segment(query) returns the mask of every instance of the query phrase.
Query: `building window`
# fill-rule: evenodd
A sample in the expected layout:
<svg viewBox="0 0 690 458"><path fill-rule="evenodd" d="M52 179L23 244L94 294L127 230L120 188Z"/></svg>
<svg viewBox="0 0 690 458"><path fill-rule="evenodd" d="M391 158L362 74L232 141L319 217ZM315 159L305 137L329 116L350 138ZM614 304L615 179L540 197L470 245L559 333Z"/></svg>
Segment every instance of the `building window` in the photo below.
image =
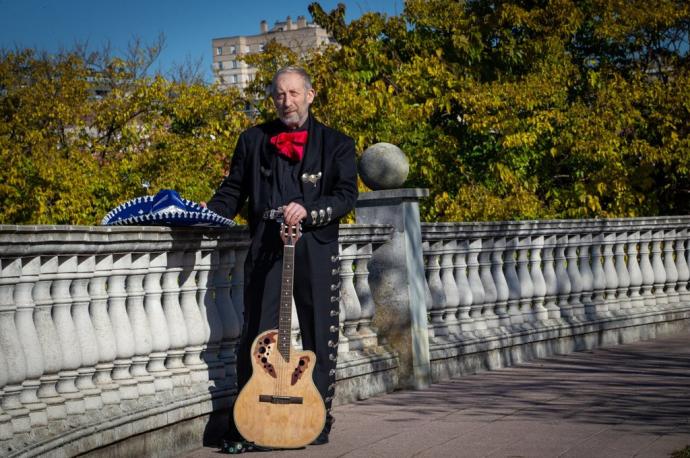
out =
<svg viewBox="0 0 690 458"><path fill-rule="evenodd" d="M232 63L232 68L239 68L239 64L237 60L233 60Z"/></svg>
<svg viewBox="0 0 690 458"><path fill-rule="evenodd" d="M244 46L244 51L245 53L249 53L250 51L250 47L247 45Z"/></svg>
<svg viewBox="0 0 690 458"><path fill-rule="evenodd" d="M236 48L233 44L231 47L230 45L230 54L235 54L236 52Z"/></svg>
<svg viewBox="0 0 690 458"><path fill-rule="evenodd" d="M222 47L218 46L220 47L216 47L216 55L222 55Z"/></svg>
<svg viewBox="0 0 690 458"><path fill-rule="evenodd" d="M231 81L234 85L235 84L238 82L238 78L237 75L232 75L231 77Z"/></svg>
<svg viewBox="0 0 690 458"><path fill-rule="evenodd" d="M221 70L223 69L223 63L224 62L220 61L218 63L218 69Z"/></svg>
<svg viewBox="0 0 690 458"><path fill-rule="evenodd" d="M260 43L258 46L258 50L259 52L263 52L264 51L265 43Z"/></svg>

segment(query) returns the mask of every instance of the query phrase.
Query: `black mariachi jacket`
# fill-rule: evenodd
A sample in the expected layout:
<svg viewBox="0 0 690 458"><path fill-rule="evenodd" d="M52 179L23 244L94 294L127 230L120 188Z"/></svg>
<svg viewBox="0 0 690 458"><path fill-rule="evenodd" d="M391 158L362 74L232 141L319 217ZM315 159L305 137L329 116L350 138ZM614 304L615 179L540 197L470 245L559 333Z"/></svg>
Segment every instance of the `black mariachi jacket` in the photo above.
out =
<svg viewBox="0 0 690 458"><path fill-rule="evenodd" d="M354 143L353 139L316 121L311 114L308 121L308 137L300 172L302 199L297 201L305 207L307 214L303 227L305 232L314 232L314 236L322 242L331 242L337 239L339 220L354 207L358 193ZM229 174L208 203L208 208L225 217L232 218L240 211L245 201L249 201L248 213L250 232L253 236L267 206L271 195L272 176L276 151L269 138L284 130L281 121L275 120L249 129L240 135L231 163Z"/></svg>

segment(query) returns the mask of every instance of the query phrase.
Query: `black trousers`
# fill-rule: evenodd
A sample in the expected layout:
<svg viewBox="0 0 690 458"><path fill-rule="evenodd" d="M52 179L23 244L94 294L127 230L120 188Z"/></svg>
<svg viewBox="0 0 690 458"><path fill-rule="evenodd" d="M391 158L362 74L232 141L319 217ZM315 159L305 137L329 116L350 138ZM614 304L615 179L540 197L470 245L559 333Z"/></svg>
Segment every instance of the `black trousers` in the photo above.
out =
<svg viewBox="0 0 690 458"><path fill-rule="evenodd" d="M296 243L295 250L293 293L300 327L302 347L315 353L316 363L313 374L314 382L324 401L326 409L330 411L335 385L335 374L339 329L339 288L340 282L337 240L327 243L320 242L312 232L305 232ZM244 318L243 329L237 352L237 368L238 392L248 382L252 371L250 355L251 346L256 336L266 330L278 328L282 269L283 243L279 235L279 225L272 221L265 221L257 229L252 241L245 265Z"/></svg>

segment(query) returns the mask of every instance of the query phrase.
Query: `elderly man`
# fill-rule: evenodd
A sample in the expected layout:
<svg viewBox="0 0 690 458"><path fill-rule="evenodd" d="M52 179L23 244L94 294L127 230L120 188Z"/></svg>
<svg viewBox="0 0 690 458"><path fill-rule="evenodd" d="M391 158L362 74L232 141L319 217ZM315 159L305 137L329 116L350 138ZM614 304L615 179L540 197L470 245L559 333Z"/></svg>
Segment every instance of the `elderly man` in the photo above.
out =
<svg viewBox="0 0 690 458"><path fill-rule="evenodd" d="M314 351L317 359L313 377L328 412L325 428L314 443L326 444L333 420L330 411L334 390L338 335L339 287L338 236L339 220L353 208L357 198L357 188L354 141L349 137L318 122L309 111L315 95L309 75L300 67L287 67L278 71L273 78L271 91L278 119L251 128L240 135L231 163L230 172L208 204L208 209L232 219L248 199L248 219L252 240L245 266L244 325L237 356L238 389L243 387L251 375L250 348L255 337L263 331L278 328L282 263L282 242L279 235L279 224L271 217L282 207L285 223L289 225L301 224L303 233L295 248L294 282L293 291L300 326L303 349Z"/></svg>

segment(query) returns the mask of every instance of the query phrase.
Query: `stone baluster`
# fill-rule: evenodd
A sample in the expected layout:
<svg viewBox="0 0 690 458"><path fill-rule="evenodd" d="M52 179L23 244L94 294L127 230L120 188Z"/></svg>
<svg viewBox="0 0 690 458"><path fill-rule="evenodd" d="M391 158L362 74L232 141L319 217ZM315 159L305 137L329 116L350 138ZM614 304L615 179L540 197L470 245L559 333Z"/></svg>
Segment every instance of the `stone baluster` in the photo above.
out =
<svg viewBox="0 0 690 458"><path fill-rule="evenodd" d="M459 240L456 245L455 262L455 269L454 276L457 284L459 295L458 319L461 333L460 339L470 339L474 338L474 324L470 312L473 301L472 293L468 278L467 260L467 256L469 249L469 242L466 240Z"/></svg>
<svg viewBox="0 0 690 458"><path fill-rule="evenodd" d="M62 366L63 357L56 327L52 316L53 302L51 294L51 289L57 273L58 256L46 256L41 258L39 278L33 289L33 298L35 306L34 320L43 358L44 369L37 394L40 400L47 406L46 411L48 420L61 420L67 417L64 399L57 393L56 386L58 379L58 373Z"/></svg>
<svg viewBox="0 0 690 458"><path fill-rule="evenodd" d="M348 350L358 350L362 348L361 338L358 332L358 325L361 318L361 307L354 283L354 273L353 266L357 256L357 246L354 242L341 246L340 259L340 280L341 284L340 289L340 321L345 342L347 342ZM333 293L335 295L337 287Z"/></svg>
<svg viewBox="0 0 690 458"><path fill-rule="evenodd" d="M664 232L663 252L664 262L664 269L666 277L665 281L664 294L668 299L669 307L673 307L680 302L678 291L677 293L678 273L674 258L675 250L674 243L677 237L675 229L671 229Z"/></svg>
<svg viewBox="0 0 690 458"><path fill-rule="evenodd" d="M358 329L363 348L378 346L378 339L375 330L371 327L375 312L375 304L369 282L369 276L368 265L373 255L373 248L371 243L359 244L357 250L357 258L355 262L355 288L361 307L361 316Z"/></svg>
<svg viewBox="0 0 690 458"><path fill-rule="evenodd" d="M668 298L664 292L664 288L666 281L666 275L664 263L662 257L662 246L664 235L663 229L657 229L652 236L652 246L651 250L652 264L652 268L654 272L654 294L656 301L656 306L658 310L662 310L666 308L668 304Z"/></svg>
<svg viewBox="0 0 690 458"><path fill-rule="evenodd" d="M21 274L21 259L1 258L2 268L0 279L0 352L5 356L6 366L4 391L1 407L3 411L11 417L12 431L16 433L23 433L31 430L31 422L28 409L24 407L20 401L22 390L22 382L26 381L27 365L26 357L23 350L15 320L17 308L13 298L15 286Z"/></svg>
<svg viewBox="0 0 690 458"><path fill-rule="evenodd" d="M222 326L222 339L220 343L219 358L224 365L224 378L222 382L222 386L230 386L233 380L234 368L236 361L235 354L236 340L241 332L240 325L240 320L237 314L231 293L230 275L235 265L235 250L224 248L215 252L218 257L217 268L214 273L215 297L216 307L219 314Z"/></svg>
<svg viewBox="0 0 690 458"><path fill-rule="evenodd" d="M498 295L496 286L492 274L492 253L494 250L494 238L487 238L482 240L482 248L479 255L480 276L484 293L484 297L483 316L490 334L499 334L499 318L495 311L496 303Z"/></svg>
<svg viewBox="0 0 690 458"><path fill-rule="evenodd" d="M571 321L575 323L580 323L586 320L586 315L582 299L583 283L578 262L579 258L578 251L580 244L580 234L573 234L568 237L568 244L566 250L567 273L569 278L570 285L569 308L571 315Z"/></svg>
<svg viewBox="0 0 690 458"><path fill-rule="evenodd" d="M424 293L427 315L429 318L428 326L429 340L431 342L435 341L437 337L442 337L441 334L436 335L437 327L440 334L441 323L443 320L443 307L442 303L445 298L440 297L443 290L440 273L441 267L438 262L438 254L434 254L434 242L425 239L422 243L422 255L424 259L424 275L425 279L424 286Z"/></svg>
<svg viewBox="0 0 690 458"><path fill-rule="evenodd" d="M297 315L296 305L293 296L292 300L291 313L291 343L293 348L300 349L302 348L301 333L298 314Z"/></svg>
<svg viewBox="0 0 690 458"><path fill-rule="evenodd" d="M652 237L651 231L647 231L641 234L639 243L640 267L642 275L642 282L641 293L645 310L651 310L649 311L656 309L656 298L653 291L655 276L651 261L651 255L650 248Z"/></svg>
<svg viewBox="0 0 690 458"><path fill-rule="evenodd" d="M479 275L479 266L478 257L482 247L482 239L476 239L469 242L469 246L467 266L468 264L468 279L473 299L470 311L470 317L474 325L474 330L477 336L480 337L488 335L487 328L487 324L482 313L482 309L484 305L484 291L481 279Z"/></svg>
<svg viewBox="0 0 690 458"><path fill-rule="evenodd" d="M566 251L568 244L568 235L562 235L557 238L554 259L558 294L557 299L557 304L562 318L569 323L574 322L572 310L572 306L569 301L571 289L571 284L567 269L567 264Z"/></svg>
<svg viewBox="0 0 690 458"><path fill-rule="evenodd" d="M603 266L603 258L602 254L604 239L604 233L599 233L594 238L591 249L592 253L593 290L593 305L591 319L596 320L604 319L609 316L607 304L605 300L606 280L606 275Z"/></svg>
<svg viewBox="0 0 690 458"><path fill-rule="evenodd" d="M215 287L212 280L211 271L216 269L218 265L213 265L214 259L214 251L206 250L199 250L197 254L198 284L197 299L199 306L204 332L203 358L208 367L208 376L213 386L220 385L225 376L225 367L219 358L220 344L222 337L222 328L220 316L215 301Z"/></svg>
<svg viewBox="0 0 690 458"><path fill-rule="evenodd" d="M441 259L440 265L441 271L441 283L442 281L445 300L445 307L443 315L443 321L448 338L456 339L460 331L459 323L457 318L459 302L459 293L454 275L454 264L453 260L456 249L456 240L444 240L442 244Z"/></svg>
<svg viewBox="0 0 690 458"><path fill-rule="evenodd" d="M593 304L594 282L594 277L591 266L592 238L592 234L585 234L580 237L579 258L580 277L582 284L581 300L582 304L579 315L582 321L586 321L592 316Z"/></svg>
<svg viewBox="0 0 690 458"><path fill-rule="evenodd" d="M507 311L511 325L512 330L517 330L521 329L524 322L524 318L520 310L520 301L521 291L520 282L517 271L517 261L516 259L519 240L516 236L507 241L503 267L505 276L509 291L509 295L507 305Z"/></svg>
<svg viewBox="0 0 690 458"><path fill-rule="evenodd" d="M688 266L689 270L690 268L690 229L686 229L685 234L685 261ZM686 287L689 293L690 293L690 278L689 280Z"/></svg>
<svg viewBox="0 0 690 458"><path fill-rule="evenodd" d="M336 289L330 297L331 303L337 302L339 307L337 312L339 317L337 331L334 326L330 326L330 332L338 335L337 339L329 340L329 346L333 345L337 347L337 354L343 354L350 351L349 341L345 333L345 328L348 317L347 305L343 298L345 279L349 273L347 265L352 272L352 267L351 260L345 259L347 256L346 247L341 242L339 245L339 253L337 257L337 263L338 267L332 270L332 275L339 274L339 279L340 287Z"/></svg>
<svg viewBox="0 0 690 458"><path fill-rule="evenodd" d="M520 313L523 315L524 329L532 329L536 327L537 319L533 308L534 296L534 286L529 269L529 254L532 242L530 235L519 239L518 244L517 271L520 287Z"/></svg>
<svg viewBox="0 0 690 458"><path fill-rule="evenodd" d="M533 287L533 311L535 319L540 322L542 326L548 324L549 317L548 311L544 305L546 293L546 285L542 267L542 252L544 245L544 236L532 237L532 247L530 251L530 257L529 261L530 267L530 276Z"/></svg>
<svg viewBox="0 0 690 458"><path fill-rule="evenodd" d="M108 310L116 344L117 352L112 373L112 380L119 385L119 395L121 400L132 400L139 398L139 391L137 387L137 380L129 373L135 351L134 335L126 307L127 299L126 281L131 265L131 253L113 254L113 269L107 283L108 295ZM127 402L127 406L132 404Z"/></svg>
<svg viewBox="0 0 690 458"><path fill-rule="evenodd" d="M132 377L136 378L140 397L149 397L155 394L154 377L148 373L147 368L152 350L151 330L144 306L144 300L145 292L143 286L144 279L148 271L149 263L149 253L132 253L131 258L131 269L126 281L126 290L127 294L126 305L128 315L134 338L134 353L130 370Z"/></svg>
<svg viewBox="0 0 690 458"><path fill-rule="evenodd" d="M168 397L173 388L172 373L164 366L170 346L170 335L162 302L163 291L162 286L162 279L167 261L167 253L155 252L150 252L149 267L144 278L143 286L144 290L144 308L150 328L151 336L151 351L147 368L148 373L154 378L153 383L158 397Z"/></svg>
<svg viewBox="0 0 690 458"><path fill-rule="evenodd" d="M679 296L679 301L682 303L687 303L690 299L690 292L688 289L688 282L690 279L690 269L686 257L686 244L690 230L686 229L679 229L677 237L674 246L675 250L676 268L678 275L678 287L677 291Z"/></svg>
<svg viewBox="0 0 690 458"><path fill-rule="evenodd" d="M59 342L63 358L57 386L58 393L64 398L67 413L71 415L80 415L84 413L86 408L83 395L75 384L79 369L82 365L82 355L80 349L80 344L72 314L73 300L70 290L78 269L78 256L60 256L58 260L58 271L53 286L52 294L54 303L53 318L57 329Z"/></svg>
<svg viewBox="0 0 690 458"><path fill-rule="evenodd" d="M169 251L166 255L166 269L163 275L162 286L162 304L169 334L170 346L167 352L166 367L172 374L173 389L175 393L185 393L191 386L190 370L183 362L185 351L189 341L187 328L185 324L185 319L180 302L180 279L183 269L183 263L184 251Z"/></svg>
<svg viewBox="0 0 690 458"><path fill-rule="evenodd" d="M9 370L6 358L3 353L3 349L0 344L0 441L10 440L13 436L12 417L4 412L2 406L2 402L4 394L3 389L7 383ZM0 309L0 315L2 312Z"/></svg>
<svg viewBox="0 0 690 458"><path fill-rule="evenodd" d="M555 325L560 324L561 318L560 310L557 304L558 294L558 283L555 270L554 254L554 250L556 246L557 239L557 235L551 235L545 238L543 252L543 276L546 288L544 300L544 306L547 311L549 325Z"/></svg>
<svg viewBox="0 0 690 458"><path fill-rule="evenodd" d="M511 326L510 317L508 313L508 301L510 292L506 278L503 272L503 259L506 248L506 237L499 237L494 240L493 250L491 254L491 272L496 290L495 311L498 318L498 322L502 333L506 333Z"/></svg>
<svg viewBox="0 0 690 458"><path fill-rule="evenodd" d="M604 299L606 303L608 311L608 316L615 316L619 315L619 306L616 295L617 291L618 283L617 273L615 268L613 248L616 242L616 233L609 233L604 236L603 254L604 260L603 265L606 282L606 287L604 293Z"/></svg>
<svg viewBox="0 0 690 458"><path fill-rule="evenodd" d="M198 287L196 280L197 273L196 256L196 251L189 250L184 252L183 261L183 269L181 275L181 288L180 303L187 332L188 340L183 361L186 367L190 369L190 373L192 380L192 388L206 389L205 384L209 381L207 364L201 359L201 355L205 341L204 328L196 295Z"/></svg>
<svg viewBox="0 0 690 458"><path fill-rule="evenodd" d="M641 270L638 259L639 252L638 245L640 238L640 233L637 231L630 234L627 243L627 268L629 275L629 290L630 294L629 298L632 310L630 312L635 313L642 311L644 307L644 300L640 292L643 281L642 271Z"/></svg>
<svg viewBox="0 0 690 458"><path fill-rule="evenodd" d="M97 255L95 259L95 271L88 287L91 300L90 311L98 352L98 361L95 367L94 382L101 392L102 401L109 411L119 409L120 400L119 385L110 377L114 367L114 361L117 356L117 346L114 331L108 311L109 294L107 288L108 279L113 270L113 257L110 253L106 255Z"/></svg>
<svg viewBox="0 0 690 458"><path fill-rule="evenodd" d="M629 235L627 232L619 232L616 236L616 243L614 249L615 266L618 283L617 290L617 299L618 305L621 315L628 317L631 313L632 304L629 296L631 283L630 276L627 265L625 248L626 248Z"/></svg>
<svg viewBox="0 0 690 458"><path fill-rule="evenodd" d="M38 398L37 393L40 386L40 379L44 372L44 361L40 343L33 317L35 308L32 293L34 287L39 277L40 267L40 256L21 258L21 275L15 287L14 294L14 302L16 307L15 322L18 335L25 356L26 366L25 378L22 384L22 392L19 400L28 410L32 426L43 426L48 424L47 405Z"/></svg>
<svg viewBox="0 0 690 458"><path fill-rule="evenodd" d="M89 309L91 301L89 290L89 284L95 272L95 255L78 256L77 272L70 286L70 291L73 303L72 314L81 352L81 366L77 371L78 375L75 384L83 396L86 410L99 410L103 407L103 403L100 390L94 383L94 377L99 359L99 354L95 332Z"/></svg>

